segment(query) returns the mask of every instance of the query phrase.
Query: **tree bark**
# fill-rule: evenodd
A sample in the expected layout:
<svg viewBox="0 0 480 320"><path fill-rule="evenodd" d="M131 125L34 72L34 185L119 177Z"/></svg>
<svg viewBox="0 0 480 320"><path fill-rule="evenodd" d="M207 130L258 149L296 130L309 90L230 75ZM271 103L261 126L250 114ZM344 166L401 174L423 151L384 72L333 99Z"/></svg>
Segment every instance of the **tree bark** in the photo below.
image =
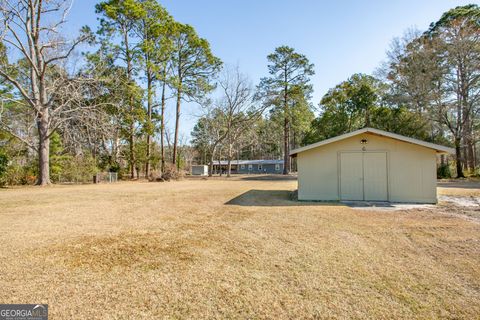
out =
<svg viewBox="0 0 480 320"><path fill-rule="evenodd" d="M173 149L172 162L173 164L179 166L179 162L177 165L177 146L178 142L179 126L180 113L181 103L181 99L182 89L180 84L179 87L177 91L176 112L175 128L174 139Z"/></svg>
<svg viewBox="0 0 480 320"><path fill-rule="evenodd" d="M48 131L48 114L45 109L43 116L39 119L37 123L39 138L39 147L38 151L39 161L39 175L36 184L42 186L50 185L51 184L50 180L49 161L50 139Z"/></svg>
<svg viewBox="0 0 480 320"><path fill-rule="evenodd" d="M152 95L153 97L152 88L152 83L153 81L152 76L149 71L147 74L147 112L148 130L146 140L146 155L145 174L145 178L149 178L150 177L151 165L151 158L150 160L151 154L151 132L150 132L152 125Z"/></svg>
<svg viewBox="0 0 480 320"><path fill-rule="evenodd" d="M135 140L134 142L135 124L132 118L129 127L129 149L130 153L129 162L130 167L131 179L135 179L136 167L136 161L134 152L135 150ZM128 33L125 29L123 32L125 45L127 68L127 77L129 81L132 81L133 66L132 65L132 58L129 46L129 37ZM129 108L131 118L133 117L134 109L134 98L130 95L129 100L130 104Z"/></svg>
<svg viewBox="0 0 480 320"><path fill-rule="evenodd" d="M208 176L211 177L212 177L213 173L213 167L214 159L213 161L214 156L212 151L209 158L209 165Z"/></svg>
<svg viewBox="0 0 480 320"><path fill-rule="evenodd" d="M457 178L464 178L462 162L461 147L461 139L456 137L455 142L456 162Z"/></svg>
<svg viewBox="0 0 480 320"><path fill-rule="evenodd" d="M285 175L289 174L290 170L290 165L289 146L289 121L287 115L284 120L284 163L283 174Z"/></svg>
<svg viewBox="0 0 480 320"><path fill-rule="evenodd" d="M230 177L231 175L231 167L232 151L232 145L229 141L228 155L227 164L227 177Z"/></svg>
<svg viewBox="0 0 480 320"><path fill-rule="evenodd" d="M289 123L288 98L288 86L287 77L288 73L286 69L284 71L284 79L285 83L284 88L284 118L285 116L284 123L284 163L283 174L285 175L289 174L290 170L289 141L289 130L290 132ZM287 68L286 65L285 68Z"/></svg>
<svg viewBox="0 0 480 320"><path fill-rule="evenodd" d="M134 124L130 124L129 133L129 140L130 162L130 167L131 179L135 179L136 169L135 164L136 166L136 161L134 151Z"/></svg>
<svg viewBox="0 0 480 320"><path fill-rule="evenodd" d="M165 170L165 150L164 146L165 126L165 95L166 83L164 78L162 86L161 108L161 142L160 140L161 148L161 172L163 173Z"/></svg>

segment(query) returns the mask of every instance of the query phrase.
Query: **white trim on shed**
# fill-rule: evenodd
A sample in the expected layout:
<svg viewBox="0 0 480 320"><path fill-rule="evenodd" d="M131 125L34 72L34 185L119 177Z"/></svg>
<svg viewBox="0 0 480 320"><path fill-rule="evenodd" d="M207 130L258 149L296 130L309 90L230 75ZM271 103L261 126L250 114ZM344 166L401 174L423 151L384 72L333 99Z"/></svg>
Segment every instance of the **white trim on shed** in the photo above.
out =
<svg viewBox="0 0 480 320"><path fill-rule="evenodd" d="M315 148L342 140L361 134L366 133L370 133L394 139L405 142L414 144L435 150L438 153L445 153L452 154L456 151L454 149L436 144L431 143L420 140L381 130L372 128L365 128L341 135L315 143L302 147L295 149L290 152L290 156Z"/></svg>

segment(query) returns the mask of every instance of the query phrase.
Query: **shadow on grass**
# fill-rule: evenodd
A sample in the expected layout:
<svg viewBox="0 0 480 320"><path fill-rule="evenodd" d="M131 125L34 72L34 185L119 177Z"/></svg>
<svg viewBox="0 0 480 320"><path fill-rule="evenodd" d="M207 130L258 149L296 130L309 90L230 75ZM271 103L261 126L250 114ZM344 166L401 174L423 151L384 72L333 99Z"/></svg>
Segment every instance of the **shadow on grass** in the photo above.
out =
<svg viewBox="0 0 480 320"><path fill-rule="evenodd" d="M260 174L258 175L252 175L240 178L243 180L252 181L293 181L297 180L297 177L293 175L272 174L269 175Z"/></svg>
<svg viewBox="0 0 480 320"><path fill-rule="evenodd" d="M227 205L254 206L326 206L339 205L338 203L332 202L307 202L294 200L294 191L284 190L258 190L254 189L246 192L232 199L225 203Z"/></svg>
<svg viewBox="0 0 480 320"><path fill-rule="evenodd" d="M480 182L474 181L465 181L459 180L457 181L443 181L437 182L437 187L448 188L455 188L474 189L480 189Z"/></svg>

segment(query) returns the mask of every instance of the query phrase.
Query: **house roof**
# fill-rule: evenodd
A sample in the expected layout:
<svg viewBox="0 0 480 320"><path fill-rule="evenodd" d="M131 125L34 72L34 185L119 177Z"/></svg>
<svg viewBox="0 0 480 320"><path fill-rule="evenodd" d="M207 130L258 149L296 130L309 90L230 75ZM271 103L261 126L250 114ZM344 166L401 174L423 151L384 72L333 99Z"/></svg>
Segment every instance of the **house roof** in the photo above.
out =
<svg viewBox="0 0 480 320"><path fill-rule="evenodd" d="M283 164L283 160L231 160L231 164L234 165L241 165L258 164L262 165L271 164ZM212 164L217 165L220 163L220 165L227 165L229 161L223 160L214 160Z"/></svg>
<svg viewBox="0 0 480 320"><path fill-rule="evenodd" d="M362 134L369 133L390 138L408 143L417 145L434 150L438 153L446 153L453 154L455 149L431 143L397 134L377 129L371 128L364 128L352 132L341 135L328 139L312 144L299 148L292 150L289 154L292 156L302 152L329 144Z"/></svg>

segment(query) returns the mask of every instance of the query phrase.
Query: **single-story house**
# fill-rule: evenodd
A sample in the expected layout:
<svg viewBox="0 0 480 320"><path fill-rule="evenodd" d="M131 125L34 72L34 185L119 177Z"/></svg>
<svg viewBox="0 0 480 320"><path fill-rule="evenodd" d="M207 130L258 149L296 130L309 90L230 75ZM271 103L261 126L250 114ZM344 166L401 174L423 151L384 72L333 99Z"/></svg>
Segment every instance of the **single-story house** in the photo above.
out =
<svg viewBox="0 0 480 320"><path fill-rule="evenodd" d="M283 171L283 160L231 160L231 172L239 174L281 174ZM213 163L213 172L218 174L221 170L226 173L228 165L228 161L224 160L215 160Z"/></svg>
<svg viewBox="0 0 480 320"><path fill-rule="evenodd" d="M437 203L436 184L437 186L436 174L437 154L444 153L453 153L454 149L443 146L372 128L365 128L292 150L289 155L297 158L298 178L298 200L343 201L380 201L418 203Z"/></svg>
<svg viewBox="0 0 480 320"><path fill-rule="evenodd" d="M192 165L191 170L191 174L194 175L207 176L208 174L208 166L206 165Z"/></svg>

